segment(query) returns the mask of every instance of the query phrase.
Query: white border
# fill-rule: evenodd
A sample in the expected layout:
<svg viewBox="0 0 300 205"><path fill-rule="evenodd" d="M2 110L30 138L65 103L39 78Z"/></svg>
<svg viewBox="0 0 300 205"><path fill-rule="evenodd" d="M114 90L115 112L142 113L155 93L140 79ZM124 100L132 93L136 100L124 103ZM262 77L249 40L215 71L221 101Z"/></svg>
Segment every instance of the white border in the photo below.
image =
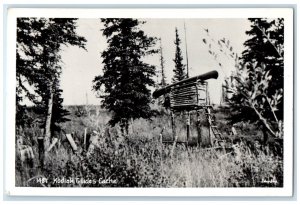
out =
<svg viewBox="0 0 300 205"><path fill-rule="evenodd" d="M261 9L257 8L251 9L56 9L33 9L11 8L8 10L7 33L7 57L6 78L7 82L6 87L6 113L12 113L4 117L7 123L5 136L6 142L5 164L6 170L5 192L9 195L44 196L292 196L293 172L293 73L293 10L288 8L282 9L278 8L274 9L267 8ZM16 64L15 58L16 54L16 17L72 17L81 18L120 17L143 18L238 18L261 17L275 18L282 17L285 19L285 32L284 36L285 40L284 81L285 94L284 103L284 131L284 188L39 188L15 187L15 146L14 142L15 130L15 88L16 84L15 80Z"/></svg>

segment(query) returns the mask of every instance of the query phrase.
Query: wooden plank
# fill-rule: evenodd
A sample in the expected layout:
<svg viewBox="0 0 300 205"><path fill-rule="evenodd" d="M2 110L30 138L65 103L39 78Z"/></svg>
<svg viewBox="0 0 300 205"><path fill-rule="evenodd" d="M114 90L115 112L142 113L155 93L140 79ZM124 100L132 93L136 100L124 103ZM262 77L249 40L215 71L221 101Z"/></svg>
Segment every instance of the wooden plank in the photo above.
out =
<svg viewBox="0 0 300 205"><path fill-rule="evenodd" d="M172 103L193 103L197 104L197 100L195 99L174 99L170 100L171 102Z"/></svg>
<svg viewBox="0 0 300 205"><path fill-rule="evenodd" d="M176 94L179 95L177 94L191 93L197 93L197 90L196 89L192 90L194 89L191 89L187 90L181 90L174 92L176 91L172 91L169 93L176 95Z"/></svg>
<svg viewBox="0 0 300 205"><path fill-rule="evenodd" d="M173 99L170 99L170 101L175 102L185 102L183 101L193 102L197 103L197 99L195 98L177 98Z"/></svg>
<svg viewBox="0 0 300 205"><path fill-rule="evenodd" d="M172 103L172 106L191 106L192 105L197 106L197 104L195 103L191 103L185 102L183 103Z"/></svg>
<svg viewBox="0 0 300 205"><path fill-rule="evenodd" d="M196 92L197 90L197 88L195 87L191 88L191 87L187 88L182 89L184 88L176 89L172 89L170 93L175 93L178 94L176 93L189 92Z"/></svg>
<svg viewBox="0 0 300 205"><path fill-rule="evenodd" d="M171 92L175 92L186 91L193 90L197 90L197 87L195 86L192 86L188 87L180 87L172 89Z"/></svg>
<svg viewBox="0 0 300 205"><path fill-rule="evenodd" d="M173 106L197 106L197 104L195 103L190 103L186 102L184 103L172 103Z"/></svg>
<svg viewBox="0 0 300 205"><path fill-rule="evenodd" d="M196 98L197 96L197 94L195 93L184 93L180 94L175 94L177 95L172 94L171 93L170 98L176 98L191 97Z"/></svg>
<svg viewBox="0 0 300 205"><path fill-rule="evenodd" d="M177 98L173 98L169 100L173 102L188 101L195 101L196 104L197 102L197 98L193 97L181 97Z"/></svg>
<svg viewBox="0 0 300 205"><path fill-rule="evenodd" d="M171 102L195 102L193 103L197 104L197 99L195 98L178 98L174 99L170 99Z"/></svg>
<svg viewBox="0 0 300 205"><path fill-rule="evenodd" d="M188 90L184 91L176 92L172 92L169 94L174 95L180 95L187 94L194 95L198 94L197 90Z"/></svg>
<svg viewBox="0 0 300 205"><path fill-rule="evenodd" d="M193 103L185 103L183 104L175 103L174 102L173 107L178 107L191 106L197 106L197 104Z"/></svg>
<svg viewBox="0 0 300 205"><path fill-rule="evenodd" d="M177 100L196 100L197 98L197 96L180 96L176 97L170 97L170 100L176 101Z"/></svg>
<svg viewBox="0 0 300 205"><path fill-rule="evenodd" d="M184 105L182 106L187 105L198 105L198 104L192 101L184 101L180 102L173 102L170 104L175 105L179 105L181 106Z"/></svg>
<svg viewBox="0 0 300 205"><path fill-rule="evenodd" d="M188 98L195 98L196 100L197 96L195 93L191 93L193 94L188 94L176 95L172 95L171 93L170 98L171 99L172 98L173 99Z"/></svg>
<svg viewBox="0 0 300 205"><path fill-rule="evenodd" d="M193 98L185 99L186 98L182 98L180 99L171 99L171 102L175 102L173 103L179 102L177 103L182 102L192 102L196 104L197 104L197 99Z"/></svg>
<svg viewBox="0 0 300 205"><path fill-rule="evenodd" d="M169 100L173 102L188 101L195 101L195 103L197 103L197 99L194 97L195 98L189 97L183 97L179 98L173 98Z"/></svg>
<svg viewBox="0 0 300 205"><path fill-rule="evenodd" d="M183 97L188 96L186 97L190 96L195 97L197 96L197 93L195 92L186 92L177 94L172 93L171 92L170 97L176 97L174 98L179 97Z"/></svg>
<svg viewBox="0 0 300 205"><path fill-rule="evenodd" d="M71 134L66 134L66 136L71 146L74 151L77 151L77 146L74 140L73 139Z"/></svg>
<svg viewBox="0 0 300 205"><path fill-rule="evenodd" d="M57 138L53 138L52 142L48 149L47 148L47 152L51 151L51 150L55 145L58 141L58 139Z"/></svg>

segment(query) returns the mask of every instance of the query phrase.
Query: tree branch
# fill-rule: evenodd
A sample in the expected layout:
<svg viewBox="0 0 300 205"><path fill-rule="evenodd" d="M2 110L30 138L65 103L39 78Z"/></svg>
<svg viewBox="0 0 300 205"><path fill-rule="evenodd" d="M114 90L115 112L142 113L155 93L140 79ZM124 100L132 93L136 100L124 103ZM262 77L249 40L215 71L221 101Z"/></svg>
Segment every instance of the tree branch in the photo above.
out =
<svg viewBox="0 0 300 205"><path fill-rule="evenodd" d="M255 107L253 103L249 102L252 108L256 113L258 116L260 120L269 132L275 137L276 137L276 133L274 132L268 124L267 121Z"/></svg>
<svg viewBox="0 0 300 205"><path fill-rule="evenodd" d="M240 90L240 94L247 100L250 105L249 107L253 109L258 117L259 117L260 120L269 132L275 137L276 137L276 134L271 128L267 122L267 121L255 107L254 105L246 94L241 91ZM275 118L276 118L277 123L278 121L276 117L275 113L273 113ZM236 90L232 89L231 90L231 91L236 92L237 92ZM271 107L272 111L274 110Z"/></svg>
<svg viewBox="0 0 300 205"><path fill-rule="evenodd" d="M273 108L270 103L266 95L264 94L263 93L263 97L265 97L267 101L273 115L275 120L276 120L277 124L278 123L278 119Z"/></svg>

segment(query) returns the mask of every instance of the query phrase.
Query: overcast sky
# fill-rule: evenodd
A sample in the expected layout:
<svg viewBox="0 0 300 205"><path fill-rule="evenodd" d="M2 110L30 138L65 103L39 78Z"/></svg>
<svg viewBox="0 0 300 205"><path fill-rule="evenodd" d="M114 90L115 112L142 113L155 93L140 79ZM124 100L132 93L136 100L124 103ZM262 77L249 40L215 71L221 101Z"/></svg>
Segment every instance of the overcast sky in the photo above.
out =
<svg viewBox="0 0 300 205"><path fill-rule="evenodd" d="M243 44L248 37L244 32L250 28L249 22L245 19L143 19L147 21L141 27L147 35L161 38L163 51L163 55L165 60L165 68L168 82L170 83L173 75L175 50L174 39L175 41L175 27L177 27L182 41L181 46L184 59L184 64L186 64L184 22L186 26L186 34L190 72L190 77L214 70L219 71L219 78L216 80L213 79L208 81L211 101L215 103L220 103L221 86L224 76L228 76L234 68L234 62L232 58L227 56L220 52L218 54L217 60L208 52L209 48L208 45L210 42L213 51L219 51L217 40L224 38L228 39L235 52L239 54L244 50ZM106 40L101 31L103 27L99 19L78 19L78 34L87 38L87 51L74 47L65 47L62 52L63 68L63 72L61 78L61 84L63 91L64 105L71 105L86 104L86 100L90 104L100 104L100 99L96 98L95 94L92 90L92 81L96 75L101 74L103 66L101 56L101 52L107 48ZM145 61L159 67L159 54L147 57ZM203 42L203 38L207 39L207 45ZM218 66L221 62L222 67Z"/></svg>

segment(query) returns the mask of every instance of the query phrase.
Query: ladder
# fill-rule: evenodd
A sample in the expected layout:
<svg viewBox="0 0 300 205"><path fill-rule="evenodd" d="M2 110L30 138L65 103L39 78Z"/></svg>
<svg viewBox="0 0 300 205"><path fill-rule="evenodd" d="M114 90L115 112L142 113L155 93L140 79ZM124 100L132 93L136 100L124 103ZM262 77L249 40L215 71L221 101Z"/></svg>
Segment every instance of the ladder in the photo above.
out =
<svg viewBox="0 0 300 205"><path fill-rule="evenodd" d="M225 144L225 140L224 138L217 127L213 118L212 120L212 115L211 111L212 107L210 106L205 106L204 108L206 117L209 125L209 135L212 146L224 146ZM213 133L214 137L215 137L213 142L212 139L211 133Z"/></svg>

